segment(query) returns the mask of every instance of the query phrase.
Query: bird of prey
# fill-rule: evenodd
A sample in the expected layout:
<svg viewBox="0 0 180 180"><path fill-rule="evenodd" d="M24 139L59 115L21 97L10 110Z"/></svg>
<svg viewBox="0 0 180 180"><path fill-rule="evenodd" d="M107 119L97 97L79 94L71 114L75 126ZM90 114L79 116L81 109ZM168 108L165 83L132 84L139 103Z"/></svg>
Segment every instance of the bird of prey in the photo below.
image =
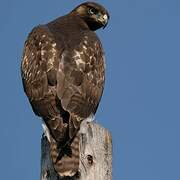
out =
<svg viewBox="0 0 180 180"><path fill-rule="evenodd" d="M105 76L105 66L103 49L100 41L95 32L98 29L107 25L109 19L109 15L106 9L102 6L94 2L86 2L76 7L76 8L66 15L58 18L44 25L40 25L34 28L29 35L25 43L21 68L21 73L24 90L28 98L33 110L36 115L41 117L47 132L47 136L50 144L50 152L53 164L55 169L60 176L73 176L77 173L79 166L79 141L78 132L82 121L90 117L93 117L96 112L99 103L103 92Z"/></svg>

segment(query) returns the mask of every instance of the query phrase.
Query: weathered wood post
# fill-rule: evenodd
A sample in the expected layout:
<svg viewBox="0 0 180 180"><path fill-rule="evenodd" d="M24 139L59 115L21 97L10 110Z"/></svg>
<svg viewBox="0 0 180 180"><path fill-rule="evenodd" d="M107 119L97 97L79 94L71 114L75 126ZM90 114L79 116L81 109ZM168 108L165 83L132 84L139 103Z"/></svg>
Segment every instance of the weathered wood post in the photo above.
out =
<svg viewBox="0 0 180 180"><path fill-rule="evenodd" d="M58 176L53 167L50 156L49 145L47 138L43 135L41 142L42 155L41 160L41 180L96 180L112 180L112 145L111 136L107 129L106 129L102 127L98 124L94 122L82 122L79 134L80 136L80 160L79 173L79 177L70 177L72 178L65 177L63 178Z"/></svg>

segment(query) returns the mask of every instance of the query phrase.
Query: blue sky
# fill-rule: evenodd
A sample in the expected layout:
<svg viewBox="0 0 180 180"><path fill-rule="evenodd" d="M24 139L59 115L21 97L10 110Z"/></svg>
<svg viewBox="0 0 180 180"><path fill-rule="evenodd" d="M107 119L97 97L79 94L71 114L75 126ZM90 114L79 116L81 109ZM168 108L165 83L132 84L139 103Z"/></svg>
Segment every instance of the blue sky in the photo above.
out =
<svg viewBox="0 0 180 180"><path fill-rule="evenodd" d="M180 84L179 80L180 74L180 0L128 0L106 1L99 0L109 11L111 18L109 25L105 30L99 30L98 34L102 41L106 54L106 62L107 66L105 91L99 108L97 113L96 118L103 126L108 128L111 132L113 137L113 180L180 180ZM34 0L28 1L20 0L16 1L10 0L1 0L0 13L0 43L1 55L0 78L1 86L0 100L1 123L0 138L1 145L0 152L0 159L1 179L11 180L12 179L19 180L24 179L28 180L39 179L40 169L40 140L42 132L41 123L38 117L33 114L29 104L23 92L20 75L20 64L24 42L28 34L35 25L45 23L59 16L64 15L80 3L85 1L61 0L38 1Z"/></svg>

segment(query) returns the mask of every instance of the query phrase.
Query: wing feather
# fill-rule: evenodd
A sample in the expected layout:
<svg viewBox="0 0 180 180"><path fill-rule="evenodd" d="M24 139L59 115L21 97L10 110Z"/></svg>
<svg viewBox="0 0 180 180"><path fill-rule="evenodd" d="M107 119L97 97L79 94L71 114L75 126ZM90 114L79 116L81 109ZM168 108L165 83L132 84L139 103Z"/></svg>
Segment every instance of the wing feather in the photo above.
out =
<svg viewBox="0 0 180 180"><path fill-rule="evenodd" d="M103 50L100 42L95 33L89 33L85 35L83 40L75 47L67 46L65 50L60 42L55 41L55 38L46 26L38 26L30 34L25 44L22 65L22 74L24 89L31 103L33 109L35 113L45 119L52 119L56 116L61 115L64 111L69 113L69 118L68 122L69 126L69 136L71 140L79 129L82 120L95 113L102 95L104 84L104 59ZM65 128L64 132L67 128L66 122L62 122L58 125L55 120L52 125L55 129L51 129L51 120L47 122L48 127L50 128L56 140L59 138L59 134L62 134L62 128ZM57 96L60 102L61 103L57 104ZM58 120L63 121L63 116Z"/></svg>
<svg viewBox="0 0 180 180"><path fill-rule="evenodd" d="M22 78L25 92L30 100L30 101L34 101L42 99L49 93L49 86L52 85L52 86L56 84L56 78L58 63L59 51L56 47L56 43L53 37L46 26L39 26L35 28L34 28L30 34L25 44L23 56L23 59L21 67Z"/></svg>
<svg viewBox="0 0 180 180"><path fill-rule="evenodd" d="M82 41L79 46L75 48L71 51L64 51L62 58L60 62L57 74L58 78L57 79L57 94L61 102L64 109L70 113L71 117L74 121L80 121L95 113L102 95L104 84L104 67L105 69L104 61L104 57L102 47L100 41L94 34L90 36L88 41L87 37L89 36L85 36L86 40ZM73 125L74 123L74 128L78 129L78 122L75 122L70 124Z"/></svg>

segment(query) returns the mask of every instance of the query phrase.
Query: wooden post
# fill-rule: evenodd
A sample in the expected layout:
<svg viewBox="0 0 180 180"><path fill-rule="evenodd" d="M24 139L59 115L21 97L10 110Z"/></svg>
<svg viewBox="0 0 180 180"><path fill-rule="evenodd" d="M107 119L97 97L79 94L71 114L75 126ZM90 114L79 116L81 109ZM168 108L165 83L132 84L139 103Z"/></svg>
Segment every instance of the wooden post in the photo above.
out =
<svg viewBox="0 0 180 180"><path fill-rule="evenodd" d="M82 122L81 127L79 132L80 138L80 160L79 173L79 177L65 177L63 178L58 176L53 167L52 162L50 157L49 144L47 138L43 135L41 142L42 155L41 158L41 180L112 180L112 145L111 136L107 129L106 129L102 127L98 124L93 122L88 122L84 121L86 122Z"/></svg>

